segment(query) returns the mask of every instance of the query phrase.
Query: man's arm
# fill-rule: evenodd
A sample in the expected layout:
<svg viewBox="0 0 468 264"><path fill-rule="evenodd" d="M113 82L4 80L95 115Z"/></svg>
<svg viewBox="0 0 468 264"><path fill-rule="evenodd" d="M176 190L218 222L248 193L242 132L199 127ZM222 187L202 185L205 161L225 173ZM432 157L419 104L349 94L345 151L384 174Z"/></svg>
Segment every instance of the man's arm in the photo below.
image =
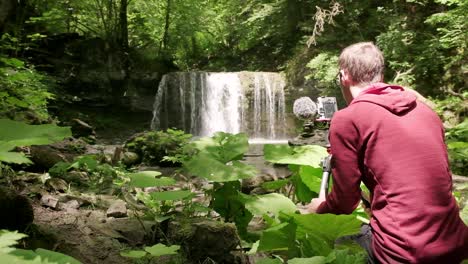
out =
<svg viewBox="0 0 468 264"><path fill-rule="evenodd" d="M330 128L330 136L331 151L333 155L332 164L333 187L331 192L315 211L319 213L350 214L359 204L361 192L360 188L361 174L358 163L358 154L359 136L358 131L354 124L345 116L340 113L336 113L332 121Z"/></svg>

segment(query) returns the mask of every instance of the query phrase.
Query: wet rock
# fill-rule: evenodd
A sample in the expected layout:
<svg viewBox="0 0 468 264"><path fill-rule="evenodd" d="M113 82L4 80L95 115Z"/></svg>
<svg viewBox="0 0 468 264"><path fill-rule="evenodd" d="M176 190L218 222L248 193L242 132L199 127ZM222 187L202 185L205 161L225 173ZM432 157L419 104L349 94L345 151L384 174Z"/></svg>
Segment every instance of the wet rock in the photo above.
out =
<svg viewBox="0 0 468 264"><path fill-rule="evenodd" d="M238 246L240 242L235 225L231 223L225 223L210 219L202 218L184 218L182 219L177 219L170 222L168 228L168 238L181 246L182 251L186 258L192 261L192 263L201 263L209 258L217 263L238 263L235 256L231 252Z"/></svg>
<svg viewBox="0 0 468 264"><path fill-rule="evenodd" d="M85 122L79 119L73 119L71 123L71 128L73 137L77 138L84 137L95 136L96 134L93 127L88 124Z"/></svg>
<svg viewBox="0 0 468 264"><path fill-rule="evenodd" d="M52 178L48 180L47 179L46 186L48 187L55 191L64 192L69 188L68 184L65 180L58 178Z"/></svg>
<svg viewBox="0 0 468 264"><path fill-rule="evenodd" d="M288 141L288 144L291 146L315 145L326 146L328 143L328 138L327 131L323 130L315 130L313 134L309 136L305 137L303 136L299 136L295 138Z"/></svg>
<svg viewBox="0 0 468 264"><path fill-rule="evenodd" d="M2 217L0 217L0 229L4 229L15 230L23 231L29 224L33 222L34 218L34 214L32 206L28 198L24 197L26 196L19 195L14 191L10 189L4 187L0 187L0 213Z"/></svg>
<svg viewBox="0 0 468 264"><path fill-rule="evenodd" d="M40 201L43 206L49 207L53 209L58 209L59 203L59 199L53 196L46 194L41 197L41 201Z"/></svg>
<svg viewBox="0 0 468 264"><path fill-rule="evenodd" d="M140 158L137 153L128 151L123 153L122 158L121 160L124 165L129 166L135 165L139 163L140 159Z"/></svg>
<svg viewBox="0 0 468 264"><path fill-rule="evenodd" d="M47 145L30 146L29 150L29 154L30 158L34 163L34 167L38 170L47 171L57 163L60 162L71 162L77 156L84 153L86 149L86 144L84 141L70 138L53 144Z"/></svg>
<svg viewBox="0 0 468 264"><path fill-rule="evenodd" d="M75 209L77 209L82 206L86 206L92 204L93 202L92 197L89 197L85 195L76 195L70 194L66 193L68 194L59 194L58 197L60 203L68 203L72 201L74 201L73 204L78 203L79 207Z"/></svg>
<svg viewBox="0 0 468 264"><path fill-rule="evenodd" d="M77 184L85 183L89 181L89 176L87 172L83 171L71 171L61 176L60 177L69 182L70 182L79 183Z"/></svg>
<svg viewBox="0 0 468 264"><path fill-rule="evenodd" d="M68 212L73 213L77 211L81 205L80 204L77 200L72 200L65 203L60 203L59 206L60 209Z"/></svg>
<svg viewBox="0 0 468 264"><path fill-rule="evenodd" d="M107 217L112 217L117 218L126 217L127 215L127 211L126 204L125 202L121 200L116 200L118 201L113 202L109 208L106 213Z"/></svg>

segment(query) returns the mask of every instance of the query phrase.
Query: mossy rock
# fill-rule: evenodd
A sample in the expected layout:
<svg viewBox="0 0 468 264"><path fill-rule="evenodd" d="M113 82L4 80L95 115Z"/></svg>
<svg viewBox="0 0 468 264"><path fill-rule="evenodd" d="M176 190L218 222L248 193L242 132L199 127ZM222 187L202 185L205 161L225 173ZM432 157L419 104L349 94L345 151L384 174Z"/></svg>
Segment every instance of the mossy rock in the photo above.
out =
<svg viewBox="0 0 468 264"><path fill-rule="evenodd" d="M225 223L211 219L203 218L178 218L169 223L167 235L170 240L180 245L185 258L195 263L202 263L208 258L218 263L242 263L232 252L240 243L240 239L237 232L236 226L232 223Z"/></svg>
<svg viewBox="0 0 468 264"><path fill-rule="evenodd" d="M134 152L140 160L133 160L132 163L139 162L154 166L167 166L165 167L179 166L180 164L163 160L165 156L174 156L186 154L184 147L188 145L192 135L185 134L182 130L169 129L166 131L149 131L136 134L126 141L124 148L126 152Z"/></svg>

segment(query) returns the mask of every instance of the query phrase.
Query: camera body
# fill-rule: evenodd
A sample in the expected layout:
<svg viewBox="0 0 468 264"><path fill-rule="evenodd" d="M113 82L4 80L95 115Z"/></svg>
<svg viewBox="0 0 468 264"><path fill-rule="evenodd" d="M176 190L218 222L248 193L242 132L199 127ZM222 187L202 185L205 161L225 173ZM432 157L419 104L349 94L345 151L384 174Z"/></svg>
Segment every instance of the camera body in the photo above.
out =
<svg viewBox="0 0 468 264"><path fill-rule="evenodd" d="M318 121L325 122L330 122L333 115L337 110L338 112L337 102L335 97L318 97L317 100L317 116L316 120Z"/></svg>
<svg viewBox="0 0 468 264"><path fill-rule="evenodd" d="M338 109L336 99L335 97L318 97L315 103L311 98L307 97L302 97L294 101L293 110L296 117L300 119L305 120L309 122L313 122L317 121L322 122L330 122L333 115Z"/></svg>

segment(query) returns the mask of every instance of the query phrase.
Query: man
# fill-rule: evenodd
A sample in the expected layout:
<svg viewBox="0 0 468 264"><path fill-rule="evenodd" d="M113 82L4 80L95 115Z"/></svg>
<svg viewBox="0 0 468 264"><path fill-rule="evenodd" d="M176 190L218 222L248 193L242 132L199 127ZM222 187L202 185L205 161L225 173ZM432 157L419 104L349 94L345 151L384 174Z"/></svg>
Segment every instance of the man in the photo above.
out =
<svg viewBox="0 0 468 264"><path fill-rule="evenodd" d="M468 256L468 229L459 217L459 209L452 194L452 181L444 138L444 132L440 119L427 105L418 100L416 93L406 90L402 87L383 83L384 60L381 51L371 42L353 44L344 49L339 58L339 79L343 95L349 106L335 113L331 122L329 139L333 156L332 164L333 182L332 192L325 198L321 197L315 199L308 205L307 212L343 214L350 214L359 205L361 196L360 184L361 180L371 192L371 221L370 262L385 263L458 263Z"/></svg>

